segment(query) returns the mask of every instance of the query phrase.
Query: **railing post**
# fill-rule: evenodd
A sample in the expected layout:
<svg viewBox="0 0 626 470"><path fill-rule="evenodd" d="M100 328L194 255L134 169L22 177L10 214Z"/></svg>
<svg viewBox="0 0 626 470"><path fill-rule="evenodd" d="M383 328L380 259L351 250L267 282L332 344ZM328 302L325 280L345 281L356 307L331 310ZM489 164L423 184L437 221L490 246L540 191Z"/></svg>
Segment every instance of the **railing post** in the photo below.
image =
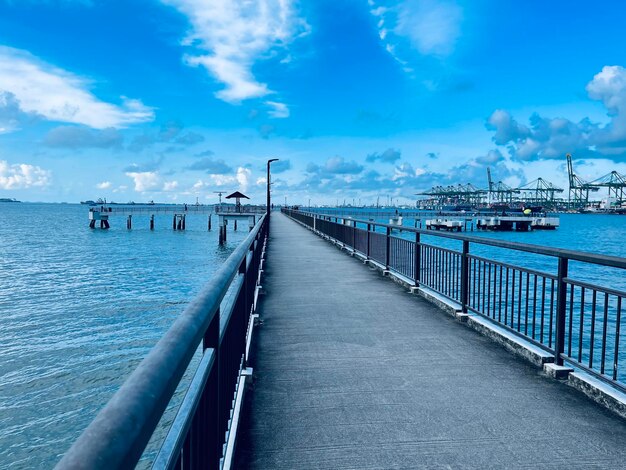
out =
<svg viewBox="0 0 626 470"><path fill-rule="evenodd" d="M386 231L386 247L385 264L385 268L388 270L390 266L390 248L391 232L391 228L387 226Z"/></svg>
<svg viewBox="0 0 626 470"><path fill-rule="evenodd" d="M563 359L561 355L564 351L565 341L566 311L567 285L564 280L568 274L568 258L559 257L558 262L557 296L556 315L555 351L555 363L558 365L563 365Z"/></svg>
<svg viewBox="0 0 626 470"><path fill-rule="evenodd" d="M354 220L352 223L352 246L353 252L356 251L356 223Z"/></svg>
<svg viewBox="0 0 626 470"><path fill-rule="evenodd" d="M369 261L370 258L370 244L371 234L370 236L371 230L371 224L368 223L367 226L367 241L366 256Z"/></svg>
<svg viewBox="0 0 626 470"><path fill-rule="evenodd" d="M462 313L467 313L468 309L469 279L469 260L468 256L469 252L469 241L463 239L463 245L461 263L461 299Z"/></svg>
<svg viewBox="0 0 626 470"><path fill-rule="evenodd" d="M415 286L418 287L420 283L421 269L421 252L420 233L416 231L415 236L414 261L414 278Z"/></svg>
<svg viewBox="0 0 626 470"><path fill-rule="evenodd" d="M204 404L208 412L208 418L206 426L206 456L210 469L219 468L219 463L222 456L222 441L219 416L220 416L220 400L219 393L220 389L219 352L220 319L220 310L218 308L203 337L203 350L213 348L215 356L212 374L213 380L208 380L203 395ZM205 443L199 443L204 447Z"/></svg>

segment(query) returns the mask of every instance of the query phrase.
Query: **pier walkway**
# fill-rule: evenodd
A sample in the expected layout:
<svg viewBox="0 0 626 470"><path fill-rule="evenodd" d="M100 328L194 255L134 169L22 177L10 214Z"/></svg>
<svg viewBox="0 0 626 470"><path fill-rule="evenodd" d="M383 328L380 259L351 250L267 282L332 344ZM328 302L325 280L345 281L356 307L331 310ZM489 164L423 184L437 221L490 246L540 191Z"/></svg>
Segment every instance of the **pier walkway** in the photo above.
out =
<svg viewBox="0 0 626 470"><path fill-rule="evenodd" d="M626 464L626 422L564 384L544 377L533 367L416 296L345 254L282 214L274 212L263 284L266 294L259 310L264 324L257 330L251 363L255 378L247 397L237 452L237 468L261 469L422 468L623 468Z"/></svg>

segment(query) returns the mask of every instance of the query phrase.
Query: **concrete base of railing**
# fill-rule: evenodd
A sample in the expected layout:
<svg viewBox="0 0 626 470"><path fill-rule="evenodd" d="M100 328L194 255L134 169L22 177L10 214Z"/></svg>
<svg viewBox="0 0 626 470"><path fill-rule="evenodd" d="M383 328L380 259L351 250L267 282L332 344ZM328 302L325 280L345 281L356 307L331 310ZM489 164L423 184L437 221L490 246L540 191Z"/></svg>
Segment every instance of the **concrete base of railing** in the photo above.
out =
<svg viewBox="0 0 626 470"><path fill-rule="evenodd" d="M554 356L552 354L497 325L485 318L478 315L471 315L468 319L467 323L469 327L488 337L497 343L503 346L510 351L537 366L540 367L547 363L554 362Z"/></svg>
<svg viewBox="0 0 626 470"><path fill-rule="evenodd" d="M568 374L567 384L572 387L580 391L596 402L622 417L626 419L626 394L619 391L602 381L594 378L588 374L581 372L573 372Z"/></svg>
<svg viewBox="0 0 626 470"><path fill-rule="evenodd" d="M570 367L564 366L560 366L554 363L547 363L543 365L543 369L544 373L550 377L559 380L563 380L567 379L569 374L575 370Z"/></svg>

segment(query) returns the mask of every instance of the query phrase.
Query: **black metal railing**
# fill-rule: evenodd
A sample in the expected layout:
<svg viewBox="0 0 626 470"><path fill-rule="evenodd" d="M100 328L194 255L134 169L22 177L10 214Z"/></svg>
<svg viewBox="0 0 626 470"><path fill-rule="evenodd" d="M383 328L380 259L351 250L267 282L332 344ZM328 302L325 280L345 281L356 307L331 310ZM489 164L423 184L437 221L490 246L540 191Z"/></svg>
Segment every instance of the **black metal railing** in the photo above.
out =
<svg viewBox="0 0 626 470"><path fill-rule="evenodd" d="M228 432L233 400L245 362L246 339L258 281L262 252L267 232L267 219L264 215L254 228L223 264L218 271L116 393L60 461L57 469L88 469L131 468L138 462L163 413L197 350L201 346L202 356L173 424L157 458L157 468L219 468Z"/></svg>
<svg viewBox="0 0 626 470"><path fill-rule="evenodd" d="M502 241L474 236L437 232L324 214L282 210L289 216L325 236L334 239L385 269L394 272L415 286L427 288L459 304L460 310L481 315L553 354L555 362L560 365L566 362L626 391L626 371L622 332L622 306L626 292L615 285L618 278L623 280L626 258ZM472 252L477 247L499 250L526 256L555 260L553 273L514 264ZM603 270L592 283L586 280L584 267ZM449 243L459 243L458 247L441 246L441 239ZM572 262L580 266L575 275L571 269ZM431 237L432 243L422 241L423 236Z"/></svg>

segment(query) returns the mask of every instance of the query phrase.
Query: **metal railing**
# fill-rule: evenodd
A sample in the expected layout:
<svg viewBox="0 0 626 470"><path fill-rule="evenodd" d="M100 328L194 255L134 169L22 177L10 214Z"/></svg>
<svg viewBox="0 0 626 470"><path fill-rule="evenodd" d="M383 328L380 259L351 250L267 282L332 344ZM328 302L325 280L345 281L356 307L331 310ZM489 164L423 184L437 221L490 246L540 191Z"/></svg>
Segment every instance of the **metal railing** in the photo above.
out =
<svg viewBox="0 0 626 470"><path fill-rule="evenodd" d="M626 392L626 369L622 364L626 359L626 354L619 352L622 347L622 305L626 292L615 287L614 279L623 278L626 267L626 258L532 245L457 234L445 233L378 223L370 221L283 209L284 213L320 234L335 240L388 270L397 273L415 286L424 287L458 303L462 312L472 312L488 318L504 328L553 354L557 365L569 364L586 371ZM545 272L474 254L471 249L477 245L542 257L556 258L556 272ZM605 274L603 281L594 283L574 278L570 271L571 262L605 268L616 268L616 272ZM423 236L452 240L460 244L457 250L422 241ZM408 234L411 239L392 235L394 233Z"/></svg>
<svg viewBox="0 0 626 470"><path fill-rule="evenodd" d="M202 357L173 424L157 458L159 468L219 468L228 430L233 399L245 361L246 340L254 306L262 254L267 232L267 217L263 216L254 228L223 264L218 271L116 393L64 456L56 467L60 469L89 469L132 468L138 461L196 351L202 345Z"/></svg>

